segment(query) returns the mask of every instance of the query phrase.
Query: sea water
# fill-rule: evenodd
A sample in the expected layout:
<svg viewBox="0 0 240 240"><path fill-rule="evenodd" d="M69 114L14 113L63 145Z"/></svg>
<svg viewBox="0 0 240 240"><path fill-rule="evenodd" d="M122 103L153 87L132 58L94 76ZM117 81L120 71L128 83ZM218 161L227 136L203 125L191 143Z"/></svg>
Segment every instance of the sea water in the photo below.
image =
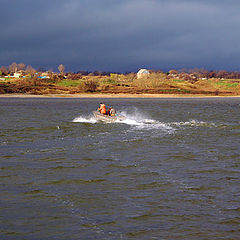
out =
<svg viewBox="0 0 240 240"><path fill-rule="evenodd" d="M37 98L0 98L0 178L1 182L0 201L0 239L57 239L174 239L239 239L240 233L240 113L240 98L168 99L69 99L55 98L51 99ZM126 120L113 123L98 122L91 113L97 108L100 102L115 108L119 114L125 116Z"/></svg>

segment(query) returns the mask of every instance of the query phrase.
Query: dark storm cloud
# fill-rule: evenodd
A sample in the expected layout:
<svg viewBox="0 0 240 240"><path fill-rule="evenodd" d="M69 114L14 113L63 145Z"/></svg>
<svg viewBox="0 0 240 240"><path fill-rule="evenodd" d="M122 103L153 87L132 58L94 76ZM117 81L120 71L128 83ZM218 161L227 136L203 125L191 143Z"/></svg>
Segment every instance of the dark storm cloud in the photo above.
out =
<svg viewBox="0 0 240 240"><path fill-rule="evenodd" d="M0 42L0 65L7 65L14 61L50 68L55 67L62 62L67 69L75 71L80 69L91 70L102 70L123 71L136 70L140 67L144 67L161 69L201 67L219 69L237 69L240 58L240 47L238 43L240 39L240 34L238 30L240 26L240 16L238 12L240 1L227 1L215 0L209 1L185 0L123 0L119 1L109 0L68 0L34 1L24 0L6 1L2 0L1 5L2 12L0 16L1 37Z"/></svg>

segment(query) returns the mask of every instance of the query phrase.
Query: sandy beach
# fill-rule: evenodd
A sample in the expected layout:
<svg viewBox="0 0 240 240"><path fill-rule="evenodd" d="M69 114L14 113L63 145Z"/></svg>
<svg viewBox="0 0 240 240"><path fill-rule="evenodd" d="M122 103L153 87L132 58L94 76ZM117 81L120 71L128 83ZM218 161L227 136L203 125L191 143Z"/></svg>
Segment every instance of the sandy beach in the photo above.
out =
<svg viewBox="0 0 240 240"><path fill-rule="evenodd" d="M215 96L209 95L183 94L133 94L114 94L88 93L82 94L45 94L41 95L23 94L2 94L1 93L0 98L221 98L223 97L240 98L240 96L238 95L221 95Z"/></svg>

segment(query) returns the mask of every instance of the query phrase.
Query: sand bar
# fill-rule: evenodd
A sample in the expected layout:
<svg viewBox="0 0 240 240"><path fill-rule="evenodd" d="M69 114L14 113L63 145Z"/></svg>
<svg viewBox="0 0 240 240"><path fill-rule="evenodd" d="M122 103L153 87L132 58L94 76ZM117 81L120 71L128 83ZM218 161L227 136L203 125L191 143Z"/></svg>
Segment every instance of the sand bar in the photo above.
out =
<svg viewBox="0 0 240 240"><path fill-rule="evenodd" d="M115 94L111 94L91 93L84 93L80 94L45 94L41 95L23 94L0 94L0 98L220 98L224 97L233 98L240 98L240 95L220 95L215 96L211 95L191 94L121 94L123 93Z"/></svg>

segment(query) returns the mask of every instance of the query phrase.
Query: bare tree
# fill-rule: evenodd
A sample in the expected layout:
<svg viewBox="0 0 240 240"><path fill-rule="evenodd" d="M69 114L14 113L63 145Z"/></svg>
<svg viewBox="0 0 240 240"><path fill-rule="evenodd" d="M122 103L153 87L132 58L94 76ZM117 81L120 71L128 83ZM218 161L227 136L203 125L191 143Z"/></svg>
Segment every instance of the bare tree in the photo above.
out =
<svg viewBox="0 0 240 240"><path fill-rule="evenodd" d="M225 70L221 70L217 72L217 77L220 78L227 78L228 72Z"/></svg>
<svg viewBox="0 0 240 240"><path fill-rule="evenodd" d="M34 73L35 75L36 71L31 65L28 65L26 69L26 73L29 74L33 75Z"/></svg>
<svg viewBox="0 0 240 240"><path fill-rule="evenodd" d="M12 73L17 71L17 64L18 63L14 62L9 66L9 71L12 72Z"/></svg>
<svg viewBox="0 0 240 240"><path fill-rule="evenodd" d="M59 72L62 74L64 73L65 68L63 64L60 64L58 67Z"/></svg>
<svg viewBox="0 0 240 240"><path fill-rule="evenodd" d="M20 70L25 70L26 66L24 63L20 63L18 64L17 65L17 69Z"/></svg>
<svg viewBox="0 0 240 240"><path fill-rule="evenodd" d="M208 78L215 78L217 74L215 71L210 71L208 74Z"/></svg>
<svg viewBox="0 0 240 240"><path fill-rule="evenodd" d="M1 71L3 75L7 75L8 73L8 71L6 67L4 66L3 65L0 69L0 71Z"/></svg>

